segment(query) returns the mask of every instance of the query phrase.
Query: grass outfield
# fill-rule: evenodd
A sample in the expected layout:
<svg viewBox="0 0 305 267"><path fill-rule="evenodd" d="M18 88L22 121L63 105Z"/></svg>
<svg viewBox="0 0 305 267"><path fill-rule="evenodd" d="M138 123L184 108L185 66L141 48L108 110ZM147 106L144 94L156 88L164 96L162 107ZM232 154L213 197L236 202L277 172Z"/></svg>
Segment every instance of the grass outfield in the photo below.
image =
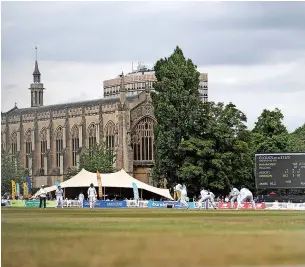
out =
<svg viewBox="0 0 305 267"><path fill-rule="evenodd" d="M298 265L305 264L305 211L203 211L156 209L97 209L93 210L85 209L51 209L41 210L33 208L2 208L2 267L9 267L119 267L123 266L134 267L186 267L209 266L250 265Z"/></svg>

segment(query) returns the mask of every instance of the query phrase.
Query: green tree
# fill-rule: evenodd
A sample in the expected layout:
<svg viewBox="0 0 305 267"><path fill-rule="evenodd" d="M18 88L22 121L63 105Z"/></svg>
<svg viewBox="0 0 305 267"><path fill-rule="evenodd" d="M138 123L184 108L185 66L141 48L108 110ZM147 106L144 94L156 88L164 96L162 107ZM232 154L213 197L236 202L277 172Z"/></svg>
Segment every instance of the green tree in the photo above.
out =
<svg viewBox="0 0 305 267"><path fill-rule="evenodd" d="M230 185L238 186L244 184L253 189L254 184L252 180L252 163L250 151L248 144L250 138L250 134L245 124L247 120L246 116L231 103L227 105L220 103L216 104L212 102L202 105L201 116L198 117L200 122L197 128L190 139L181 141L180 148L184 157L183 163L179 171L179 175L182 181L188 184L190 191L198 192L202 186L215 190L219 190L228 189Z"/></svg>
<svg viewBox="0 0 305 267"><path fill-rule="evenodd" d="M260 133L266 136L272 137L273 135L287 134L288 132L284 124L283 123L284 116L281 111L277 108L276 108L272 111L264 109L261 115L259 116L257 121L253 130L254 133Z"/></svg>
<svg viewBox="0 0 305 267"><path fill-rule="evenodd" d="M19 183L21 188L22 183L25 181L26 174L25 169L21 167L20 160L18 156L11 154L7 151L3 150L1 150L1 192L2 196L5 193L10 192L11 194L11 180L14 179L16 183Z"/></svg>
<svg viewBox="0 0 305 267"><path fill-rule="evenodd" d="M80 157L79 171L84 168L85 169L90 172L95 172L99 171L101 173L110 173L114 172L114 168L113 165L115 160L115 156L113 152L110 148L107 148L105 143L97 144L97 143L91 148L93 149L85 149L82 153Z"/></svg>
<svg viewBox="0 0 305 267"><path fill-rule="evenodd" d="M283 122L284 117L281 111L277 108L272 111L268 110L263 110L262 114L259 116L254 128L252 131L253 132L251 146L253 153L273 153L288 152L288 148L289 136L288 132Z"/></svg>
<svg viewBox="0 0 305 267"><path fill-rule="evenodd" d="M304 125L298 128L292 133L289 136L288 147L288 151L291 152L305 152L305 123Z"/></svg>
<svg viewBox="0 0 305 267"><path fill-rule="evenodd" d="M179 146L182 139L189 137L194 128L194 123L197 107L200 103L199 96L199 73L196 67L190 59L185 59L182 50L177 46L172 55L168 58L161 59L157 61L154 68L157 81L155 82L154 87L156 93L152 93L152 101L154 108L154 113L158 122L154 129L155 139L155 165L153 171L154 180L159 181L165 178L169 187L178 180L178 170L182 160L179 151Z"/></svg>

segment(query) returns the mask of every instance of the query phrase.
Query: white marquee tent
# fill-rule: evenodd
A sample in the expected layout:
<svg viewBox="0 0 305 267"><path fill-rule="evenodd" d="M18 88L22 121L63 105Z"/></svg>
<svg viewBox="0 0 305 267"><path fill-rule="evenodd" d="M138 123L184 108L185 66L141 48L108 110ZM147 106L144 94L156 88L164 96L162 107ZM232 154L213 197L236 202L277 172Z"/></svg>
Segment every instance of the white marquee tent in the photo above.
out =
<svg viewBox="0 0 305 267"><path fill-rule="evenodd" d="M173 199L168 189L163 189L151 186L134 178L128 174L127 174L123 169L119 171L114 173L100 174L103 187L129 188L133 188L132 185L133 181L137 185L138 189L143 189L148 191L159 195L172 200ZM78 174L66 181L61 183L61 188L89 187L92 182L96 188L98 187L97 178L97 174L89 172L84 169L82 169ZM44 189L47 193L56 190L56 185ZM39 195L39 190L35 195Z"/></svg>

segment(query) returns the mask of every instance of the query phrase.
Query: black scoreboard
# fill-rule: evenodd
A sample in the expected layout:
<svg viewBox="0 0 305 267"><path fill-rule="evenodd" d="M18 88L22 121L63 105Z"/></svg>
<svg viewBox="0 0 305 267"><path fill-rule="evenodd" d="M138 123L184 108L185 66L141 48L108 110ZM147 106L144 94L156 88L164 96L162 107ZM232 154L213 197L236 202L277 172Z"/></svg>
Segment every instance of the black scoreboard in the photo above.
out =
<svg viewBox="0 0 305 267"><path fill-rule="evenodd" d="M255 168L256 186L258 189L271 188L305 188L305 153L281 153L277 154L255 154Z"/></svg>

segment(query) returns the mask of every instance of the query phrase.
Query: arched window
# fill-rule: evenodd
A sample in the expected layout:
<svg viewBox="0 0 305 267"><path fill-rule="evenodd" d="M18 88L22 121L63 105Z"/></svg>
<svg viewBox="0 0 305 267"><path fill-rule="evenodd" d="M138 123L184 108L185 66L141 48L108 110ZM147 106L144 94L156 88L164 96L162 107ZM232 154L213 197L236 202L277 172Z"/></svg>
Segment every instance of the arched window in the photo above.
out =
<svg viewBox="0 0 305 267"><path fill-rule="evenodd" d="M13 133L12 131L11 138L11 152L12 154L16 154L17 152L17 144L18 140L17 139L17 134L15 130Z"/></svg>
<svg viewBox="0 0 305 267"><path fill-rule="evenodd" d="M32 144L31 131L30 129L26 132L25 137L26 152L25 150L26 158L25 167L26 169L30 169L31 168L30 163L30 156L32 152Z"/></svg>
<svg viewBox="0 0 305 267"><path fill-rule="evenodd" d="M40 133L40 150L41 154L40 152L41 159L40 164L41 162L41 172L44 173L44 160L46 155L47 149L47 132L46 128L43 128Z"/></svg>
<svg viewBox="0 0 305 267"><path fill-rule="evenodd" d="M74 125L71 130L72 144L72 165L73 167L77 166L77 156L79 148L79 130L77 125Z"/></svg>
<svg viewBox="0 0 305 267"><path fill-rule="evenodd" d="M93 122L92 124L90 124L88 128L89 138L89 150L91 150L96 143L96 137L97 133L96 130L96 126Z"/></svg>
<svg viewBox="0 0 305 267"><path fill-rule="evenodd" d="M106 124L105 128L106 144L107 148L109 148L113 149L115 146L115 124L111 121L110 121Z"/></svg>
<svg viewBox="0 0 305 267"><path fill-rule="evenodd" d="M146 117L139 121L137 125L135 127L132 133L132 141L134 156L134 160L139 161L153 161L154 159L154 135L153 130L154 124L155 122L150 118Z"/></svg>
<svg viewBox="0 0 305 267"><path fill-rule="evenodd" d="M56 167L59 168L61 167L60 156L63 149L63 130L62 126L59 126L56 130L55 136L56 140Z"/></svg>

